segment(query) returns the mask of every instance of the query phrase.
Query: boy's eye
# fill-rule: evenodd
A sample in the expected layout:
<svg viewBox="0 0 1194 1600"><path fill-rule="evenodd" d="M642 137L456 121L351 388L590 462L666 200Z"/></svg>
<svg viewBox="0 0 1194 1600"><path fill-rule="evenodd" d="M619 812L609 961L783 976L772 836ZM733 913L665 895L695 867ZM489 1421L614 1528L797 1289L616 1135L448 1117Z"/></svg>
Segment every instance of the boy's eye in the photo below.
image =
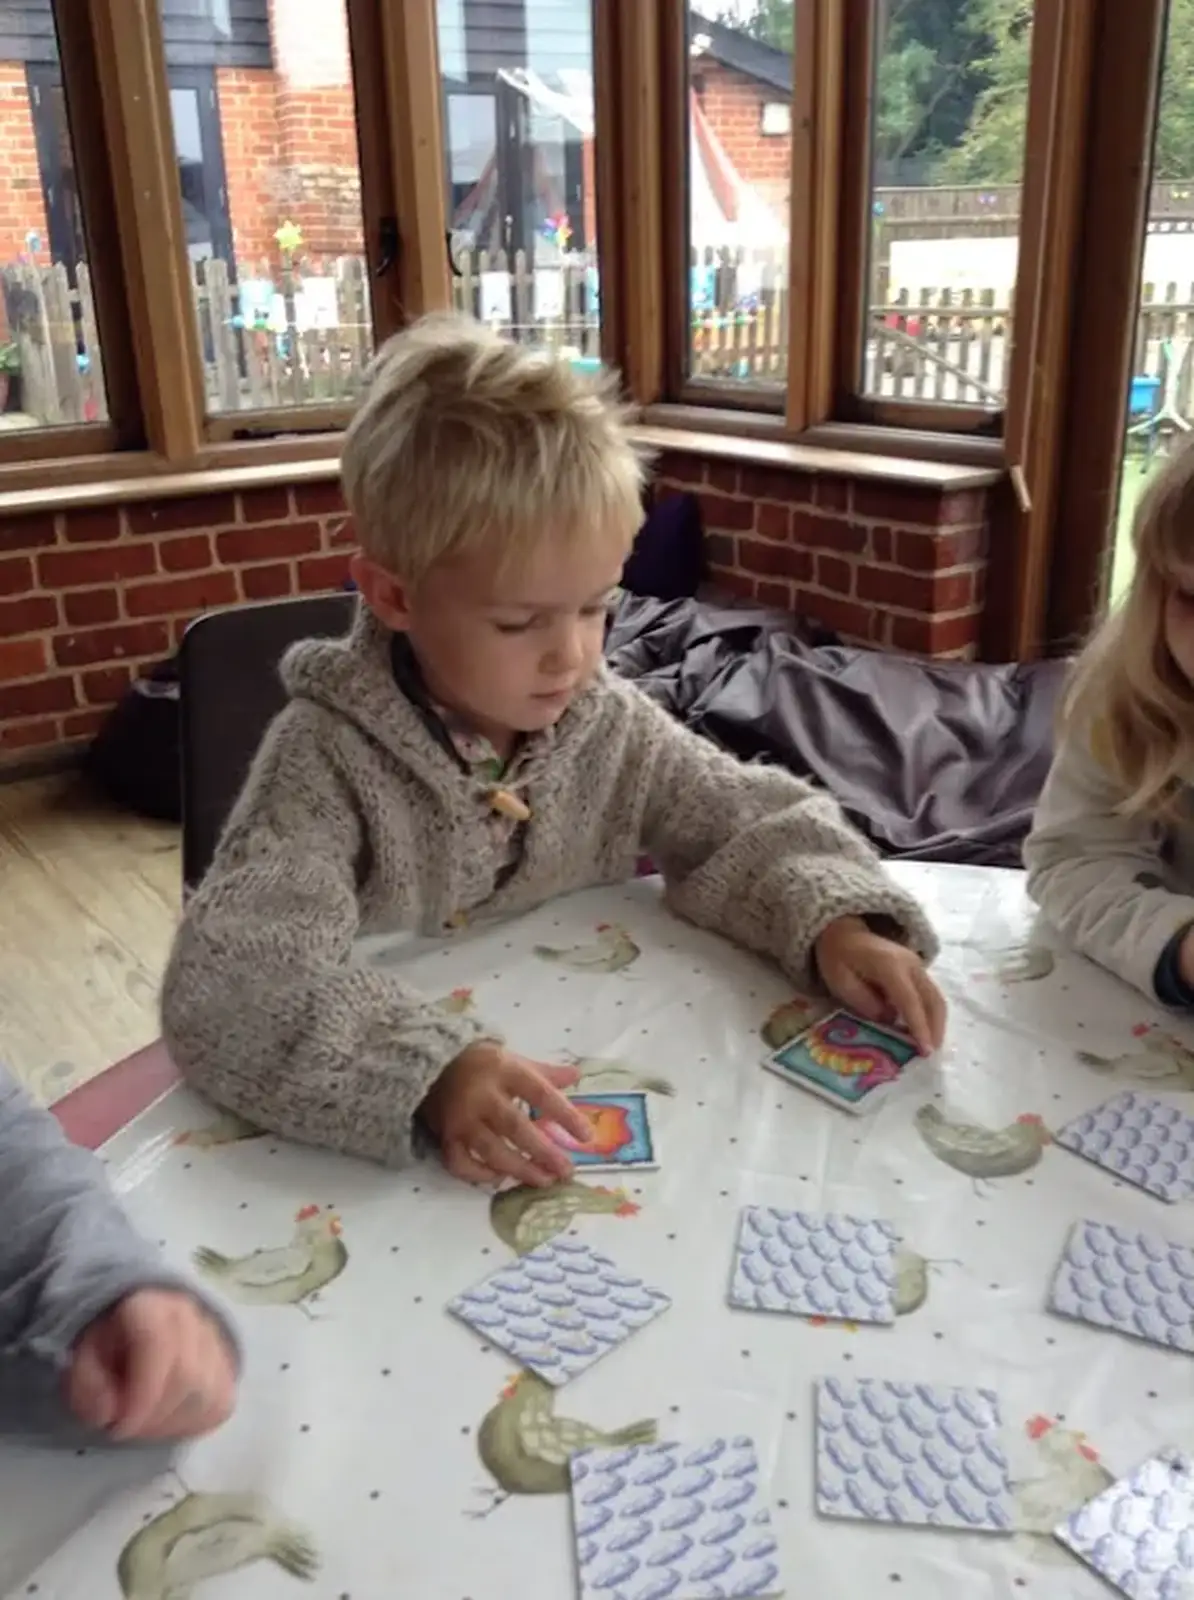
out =
<svg viewBox="0 0 1194 1600"><path fill-rule="evenodd" d="M503 621L495 621L494 626L499 633L511 635L524 634L534 626L535 620L534 618L517 622Z"/></svg>

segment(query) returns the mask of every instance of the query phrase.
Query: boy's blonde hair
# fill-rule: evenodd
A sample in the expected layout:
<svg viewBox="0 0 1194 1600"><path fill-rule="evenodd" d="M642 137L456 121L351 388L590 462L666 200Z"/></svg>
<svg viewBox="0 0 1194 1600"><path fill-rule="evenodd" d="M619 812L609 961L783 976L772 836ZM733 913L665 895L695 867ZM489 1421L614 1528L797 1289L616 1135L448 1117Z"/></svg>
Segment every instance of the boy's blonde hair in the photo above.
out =
<svg viewBox="0 0 1194 1600"><path fill-rule="evenodd" d="M406 583L417 584L431 566L447 558L490 551L499 570L518 566L545 537L566 541L620 535L628 551L641 522L645 461L628 436L628 411L615 400L615 379L582 375L552 353L510 342L468 317L434 313L388 340L370 365L365 396L347 432L342 457L342 485L364 555Z"/></svg>
<svg viewBox="0 0 1194 1600"><path fill-rule="evenodd" d="M1165 605L1176 580L1188 582L1194 571L1194 444L1184 445L1149 482L1136 509L1132 535L1137 566L1127 595L1098 628L1080 658L1063 709L1063 721L1087 739L1096 758L1124 787L1127 795L1120 808L1125 814L1165 816L1174 806L1194 755L1194 689L1172 656L1165 638Z"/></svg>

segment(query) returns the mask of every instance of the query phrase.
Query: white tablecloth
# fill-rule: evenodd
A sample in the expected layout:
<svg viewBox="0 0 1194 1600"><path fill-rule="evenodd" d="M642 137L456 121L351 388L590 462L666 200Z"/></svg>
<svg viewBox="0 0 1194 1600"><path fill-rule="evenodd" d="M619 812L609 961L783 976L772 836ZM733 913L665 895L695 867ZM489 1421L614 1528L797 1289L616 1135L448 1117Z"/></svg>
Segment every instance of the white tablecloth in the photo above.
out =
<svg viewBox="0 0 1194 1600"><path fill-rule="evenodd" d="M555 1413L610 1431L653 1418L663 1439L749 1434L757 1443L788 1595L862 1597L1100 1596L1101 1582L1040 1534L1103 1484L1166 1444L1194 1445L1194 1368L1189 1357L1050 1315L1046 1290L1073 1222L1119 1221L1194 1244L1190 1207L1168 1206L1053 1145L1017 1175L975 1182L930 1151L913 1118L933 1098L947 1120L1004 1129L1031 1113L1053 1128L1133 1083L1191 1103L1194 1033L1087 963L1049 950L1049 934L1034 931L1018 874L919 864L896 870L928 903L945 945L938 971L952 1006L947 1047L867 1118L852 1118L762 1071L760 1027L791 991L767 966L669 918L653 881L592 893L403 957L411 979L436 997L463 989L519 1050L542 1059L606 1059L621 1065L607 1088L664 1078L675 1093L652 1092L662 1167L618 1176L637 1213L605 1197L574 1219L577 1235L671 1295L673 1307L557 1394ZM478 1457L478 1428L514 1372L510 1361L445 1312L445 1301L513 1257L491 1223L488 1197L448 1178L432 1159L398 1175L260 1138L198 1147L175 1136L211 1124L212 1111L177 1091L114 1139L104 1154L135 1218L181 1266L203 1247L234 1257L288 1242L304 1206L335 1207L348 1263L306 1310L287 1304L238 1306L248 1351L242 1406L232 1423L147 1483L125 1488L12 1592L51 1600L115 1600L120 1549L188 1492L264 1496L239 1551L251 1564L198 1585L203 1600L276 1600L308 1593L326 1600L563 1600L576 1591L567 1496L515 1494L493 1507L495 1483ZM813 1382L833 1374L986 1386L999 1394L1021 1532L1011 1537L821 1521L813 1512ZM729 1309L726 1294L739 1209L750 1202L887 1219L929 1264L927 1301L892 1327L850 1327ZM110 1460L45 1460L11 1450L0 1459L0 1587L28 1573L68 1511L113 1486ZM577 971L534 950L589 945L603 922L625 927L642 954L618 971ZM304 1584L261 1550L317 1573ZM204 1534L193 1534L193 1559L210 1561ZM136 1600L167 1599L152 1583Z"/></svg>

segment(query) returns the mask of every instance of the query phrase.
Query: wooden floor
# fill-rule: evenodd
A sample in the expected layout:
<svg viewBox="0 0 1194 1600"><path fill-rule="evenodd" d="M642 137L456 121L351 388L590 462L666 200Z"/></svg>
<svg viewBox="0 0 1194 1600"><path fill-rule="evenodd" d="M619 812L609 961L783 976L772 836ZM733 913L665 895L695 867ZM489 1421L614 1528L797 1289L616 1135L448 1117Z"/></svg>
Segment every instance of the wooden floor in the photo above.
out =
<svg viewBox="0 0 1194 1600"><path fill-rule="evenodd" d="M0 1058L46 1103L158 1036L157 991L180 906L180 842L177 828L135 818L94 797L75 776L0 785Z"/></svg>

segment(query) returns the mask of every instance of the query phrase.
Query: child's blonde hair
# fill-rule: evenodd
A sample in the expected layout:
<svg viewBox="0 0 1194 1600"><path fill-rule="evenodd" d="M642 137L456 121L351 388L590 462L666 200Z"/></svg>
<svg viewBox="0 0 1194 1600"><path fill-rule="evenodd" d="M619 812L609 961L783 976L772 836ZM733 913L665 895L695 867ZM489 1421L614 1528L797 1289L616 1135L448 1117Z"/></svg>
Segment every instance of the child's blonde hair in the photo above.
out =
<svg viewBox="0 0 1194 1600"><path fill-rule="evenodd" d="M1163 816L1172 809L1194 753L1194 688L1176 663L1165 639L1166 600L1179 577L1186 583L1194 569L1194 444L1183 446L1150 481L1137 505L1132 534L1137 568L1127 594L1096 631L1079 660L1063 710L1064 723L1088 740L1095 757L1126 789L1121 809L1125 814Z"/></svg>
<svg viewBox="0 0 1194 1600"><path fill-rule="evenodd" d="M388 572L414 585L440 560L485 551L502 570L517 565L546 537L565 540L618 535L628 550L641 522L645 460L629 438L626 409L615 400L615 379L578 374L568 362L546 351L509 342L469 317L433 313L387 341L370 365L364 398L347 432L341 461L344 493L363 553Z"/></svg>

